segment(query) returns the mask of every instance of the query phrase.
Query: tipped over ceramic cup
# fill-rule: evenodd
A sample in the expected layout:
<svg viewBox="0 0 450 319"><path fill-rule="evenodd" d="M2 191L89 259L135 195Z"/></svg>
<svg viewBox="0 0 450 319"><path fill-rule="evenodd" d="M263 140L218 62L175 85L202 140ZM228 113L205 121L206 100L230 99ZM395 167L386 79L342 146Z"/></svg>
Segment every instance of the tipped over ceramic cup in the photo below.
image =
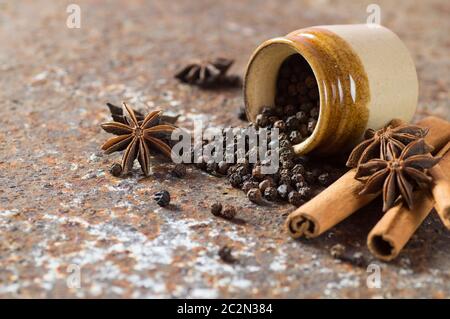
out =
<svg viewBox="0 0 450 319"><path fill-rule="evenodd" d="M280 68L284 61L293 55L298 54L307 62L317 83L319 112L317 123L313 131L299 143L293 146L296 154L312 153L326 155L349 149L359 142L367 128L379 129L395 118L409 122L415 113L418 96L418 84L415 66L408 50L396 34L381 25L335 25L311 27L294 31L283 37L274 38L264 42L256 49L249 61L245 76L244 95L246 110L249 120L254 121L262 109L267 106L274 107Z"/></svg>

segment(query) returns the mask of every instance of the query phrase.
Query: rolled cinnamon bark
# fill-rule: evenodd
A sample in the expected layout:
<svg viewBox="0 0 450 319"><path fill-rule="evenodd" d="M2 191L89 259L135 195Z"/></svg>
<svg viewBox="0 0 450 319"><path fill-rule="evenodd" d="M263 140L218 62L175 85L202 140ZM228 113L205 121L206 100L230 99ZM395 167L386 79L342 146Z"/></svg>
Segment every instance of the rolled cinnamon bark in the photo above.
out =
<svg viewBox="0 0 450 319"><path fill-rule="evenodd" d="M401 250L431 211L435 202L429 191L419 191L415 192L413 198L414 208L413 212L401 203L388 210L371 231L368 236L367 243L369 249L373 255L382 260L389 261L397 257ZM443 157L439 165L443 164L450 167L450 153L446 147L437 154ZM432 192L435 193L434 188L443 181L437 179Z"/></svg>
<svg viewBox="0 0 450 319"><path fill-rule="evenodd" d="M294 238L304 237L311 238L316 237L340 222L351 214L369 203L379 195L375 194L357 195L363 189L363 184L354 178L356 170L352 169L314 198L309 201L288 216L287 223L287 227L290 235Z"/></svg>
<svg viewBox="0 0 450 319"><path fill-rule="evenodd" d="M344 175L320 194L308 202L297 209L287 217L286 223L286 227L291 237L295 238L304 237L311 238L316 237L328 230L355 212L369 203L379 195L377 194L357 195L363 186L362 183L354 179L356 170L352 169ZM426 142L438 150L444 146L450 139L450 123L444 120L434 117L427 117L416 124L429 128L429 133L425 138Z"/></svg>
<svg viewBox="0 0 450 319"><path fill-rule="evenodd" d="M434 185L432 189L432 194L435 201L435 205L434 206L443 223L447 229L450 229L450 142L439 152L442 154L446 154L441 160L438 165L430 169L430 173L432 176L434 181Z"/></svg>

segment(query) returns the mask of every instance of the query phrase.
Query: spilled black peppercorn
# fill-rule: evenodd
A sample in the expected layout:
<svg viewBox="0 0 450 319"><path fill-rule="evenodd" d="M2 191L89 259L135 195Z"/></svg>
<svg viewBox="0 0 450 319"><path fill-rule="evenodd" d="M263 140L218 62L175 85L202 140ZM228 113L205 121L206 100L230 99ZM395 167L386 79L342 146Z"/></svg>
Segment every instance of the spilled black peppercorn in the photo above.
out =
<svg viewBox="0 0 450 319"><path fill-rule="evenodd" d="M229 220L234 219L237 214L236 208L233 206L225 206L221 214L221 218L222 217Z"/></svg>
<svg viewBox="0 0 450 319"><path fill-rule="evenodd" d="M232 264L237 262L237 259L233 257L232 252L232 248L226 245L222 247L219 249L218 254L221 260L226 263Z"/></svg>
<svg viewBox="0 0 450 319"><path fill-rule="evenodd" d="M169 192L165 190L163 190L154 194L154 197L153 197L155 201L159 206L164 207L170 204L170 200L171 200Z"/></svg>
<svg viewBox="0 0 450 319"><path fill-rule="evenodd" d="M177 164L172 168L171 173L172 175L179 178L183 178L186 174L186 169L185 165L181 164Z"/></svg>
<svg viewBox="0 0 450 319"><path fill-rule="evenodd" d="M116 177L120 177L122 173L122 167L119 163L115 163L110 167L110 171L109 169L111 175Z"/></svg>
<svg viewBox="0 0 450 319"><path fill-rule="evenodd" d="M261 203L262 199L262 195L260 189L258 188L252 188L247 192L247 196L249 200L255 203Z"/></svg>
<svg viewBox="0 0 450 319"><path fill-rule="evenodd" d="M211 214L213 214L215 216L220 216L222 212L222 204L217 202L211 205Z"/></svg>

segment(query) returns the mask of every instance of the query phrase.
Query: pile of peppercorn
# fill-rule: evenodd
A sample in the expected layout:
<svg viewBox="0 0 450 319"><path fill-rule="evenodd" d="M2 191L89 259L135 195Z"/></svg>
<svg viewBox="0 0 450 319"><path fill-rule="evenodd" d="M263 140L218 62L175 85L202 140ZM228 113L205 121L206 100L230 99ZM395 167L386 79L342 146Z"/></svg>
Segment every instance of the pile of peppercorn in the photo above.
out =
<svg viewBox="0 0 450 319"><path fill-rule="evenodd" d="M224 159L218 163L212 158L208 158L204 156L197 157L197 167L215 176L226 176L233 187L242 189L247 195L250 200L258 204L262 204L266 201L287 201L296 206L301 205L319 193L327 186L343 174L342 168L336 167L315 161L306 156L294 156L292 145L286 135L279 135L279 148L272 150L268 147L266 154L255 163L250 163L249 159L252 153L258 154L258 148L250 148L246 144L246 151L243 157L235 147L240 134L236 134L234 145L228 146L224 146L223 150L225 159L227 148L234 147L234 164L227 163ZM273 174L262 174L261 170L263 165L268 165L270 153L274 151L278 152L280 163L278 171ZM204 141L204 148L209 145L208 141Z"/></svg>
<svg viewBox="0 0 450 319"><path fill-rule="evenodd" d="M233 187L242 189L251 201L261 204L265 201L287 201L296 206L300 206L319 193L344 173L342 166L334 167L328 164L312 161L306 156L295 156L292 146L301 142L312 134L316 126L319 113L319 94L317 84L310 66L300 55L292 55L285 60L280 68L277 83L277 89L274 107L263 107L255 122L248 125L258 130L260 128L279 128L279 147L274 150L268 138L268 151L260 159L257 147L250 148L247 142L245 148L245 154L240 154L236 147L240 132L235 137L235 143L227 146L224 141L223 149L224 159L231 146L231 153L234 154L233 164L229 164L225 160L218 163L213 159L202 156L196 160L198 168L217 176L227 176L230 183ZM269 164L271 152L275 152L279 156L280 164L277 172L269 175L261 174L261 166ZM258 154L258 160L255 164L248 162L252 154ZM208 147L210 141L204 141L202 147ZM222 134L226 136L226 130Z"/></svg>
<svg viewBox="0 0 450 319"><path fill-rule="evenodd" d="M277 81L277 88L275 100L275 107L267 108L263 108L261 113L257 115L255 123L259 127L278 128L280 132L285 133L292 144L296 144L300 143L311 135L316 127L319 114L319 93L316 80L312 71L308 63L299 54L294 54L287 58L281 65Z"/></svg>

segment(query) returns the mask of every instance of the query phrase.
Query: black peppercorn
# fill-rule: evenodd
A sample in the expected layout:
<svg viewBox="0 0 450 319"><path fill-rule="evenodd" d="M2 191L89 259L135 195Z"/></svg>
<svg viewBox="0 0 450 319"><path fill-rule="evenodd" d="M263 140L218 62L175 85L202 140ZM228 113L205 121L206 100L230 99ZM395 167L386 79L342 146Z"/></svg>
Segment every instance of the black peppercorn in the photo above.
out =
<svg viewBox="0 0 450 319"><path fill-rule="evenodd" d="M116 177L119 177L122 173L122 168L121 164L118 163L114 163L110 168L110 174Z"/></svg>
<svg viewBox="0 0 450 319"><path fill-rule="evenodd" d="M230 183L233 187L238 188L241 186L242 180L242 176L240 174L236 173L232 173L229 177L229 181Z"/></svg>
<svg viewBox="0 0 450 319"><path fill-rule="evenodd" d="M312 172L310 171L306 171L304 175L305 179L308 183L312 184L316 182L316 178Z"/></svg>
<svg viewBox="0 0 450 319"><path fill-rule="evenodd" d="M297 112L295 116L296 116L296 117L299 121L299 122L304 124L307 123L309 117L308 117L307 113L303 111L298 111L300 112Z"/></svg>
<svg viewBox="0 0 450 319"><path fill-rule="evenodd" d="M177 164L172 168L171 173L172 175L179 178L183 178L186 174L186 169L185 165L181 164Z"/></svg>
<svg viewBox="0 0 450 319"><path fill-rule="evenodd" d="M211 205L211 213L215 216L220 216L222 212L222 204L217 202Z"/></svg>
<svg viewBox="0 0 450 319"><path fill-rule="evenodd" d="M300 194L296 191L291 191L288 196L288 199L289 203L297 207L298 207L304 204L305 201L302 198Z"/></svg>
<svg viewBox="0 0 450 319"><path fill-rule="evenodd" d="M301 156L297 156L295 159L296 164L301 164L304 168L309 162L309 158L303 155L299 155ZM302 173L303 175L303 172Z"/></svg>
<svg viewBox="0 0 450 319"><path fill-rule="evenodd" d="M303 175L305 173L305 169L303 165L301 164L296 164L292 169L292 171L291 169L292 174L298 174Z"/></svg>
<svg viewBox="0 0 450 319"><path fill-rule="evenodd" d="M283 176L290 177L290 175L291 173L289 169L281 169L279 173L281 178L281 176Z"/></svg>
<svg viewBox="0 0 450 319"><path fill-rule="evenodd" d="M277 200L278 194L276 187L270 186L266 188L264 192L264 196L267 200L272 201L273 201Z"/></svg>
<svg viewBox="0 0 450 319"><path fill-rule="evenodd" d="M232 256L232 251L231 247L226 246L222 246L218 252L218 254L221 260L226 263L231 264L236 263L238 260Z"/></svg>
<svg viewBox="0 0 450 319"><path fill-rule="evenodd" d="M260 188L252 188L247 192L247 196L249 200L255 203L260 203L262 199L262 195L260 190L258 189Z"/></svg>
<svg viewBox="0 0 450 319"><path fill-rule="evenodd" d="M317 179L322 173L323 171L322 170L318 168L313 168L315 169L311 169L313 170L311 171L314 177L315 178Z"/></svg>
<svg viewBox="0 0 450 319"><path fill-rule="evenodd" d="M208 161L206 165L206 171L211 174L213 174L217 171L218 165L215 161L215 160L212 159Z"/></svg>
<svg viewBox="0 0 450 319"><path fill-rule="evenodd" d="M294 130L299 129L301 122L300 124L299 118L298 120L296 116L291 116L287 118L286 123L286 127L290 130Z"/></svg>
<svg viewBox="0 0 450 319"><path fill-rule="evenodd" d="M308 114L309 114L310 110L313 108L313 104L309 102L305 102L307 103L302 103L299 108L302 111Z"/></svg>
<svg viewBox="0 0 450 319"><path fill-rule="evenodd" d="M225 207L222 212L221 217L225 218L226 219L230 220L234 218L235 218L236 214L237 214L236 210L234 206L225 206Z"/></svg>
<svg viewBox="0 0 450 319"><path fill-rule="evenodd" d="M282 184L289 185L291 182L291 180L289 175L280 175L279 182L278 180L279 185L284 185Z"/></svg>
<svg viewBox="0 0 450 319"><path fill-rule="evenodd" d="M277 188L278 195L283 199L287 199L289 192L291 191L291 187L289 185L283 184Z"/></svg>
<svg viewBox="0 0 450 319"><path fill-rule="evenodd" d="M308 88L302 83L298 83L297 86L297 90L299 95L303 96L308 93Z"/></svg>
<svg viewBox="0 0 450 319"><path fill-rule="evenodd" d="M280 148L283 149L289 149L291 148L291 144L289 140L287 139L280 139L279 144Z"/></svg>
<svg viewBox="0 0 450 319"><path fill-rule="evenodd" d="M268 124L269 123L268 118L267 116L262 114L258 114L256 117L256 125L259 127L266 127Z"/></svg>
<svg viewBox="0 0 450 319"><path fill-rule="evenodd" d="M303 182L299 182L295 184L295 188L298 190L301 188L306 187L309 185L305 182L307 181L301 181Z"/></svg>
<svg viewBox="0 0 450 319"><path fill-rule="evenodd" d="M264 106L266 107L263 107L260 113L266 116L266 117L270 117L270 116L274 115L273 110L273 108L269 106Z"/></svg>
<svg viewBox="0 0 450 319"><path fill-rule="evenodd" d="M298 193L299 193L302 199L307 200L310 198L311 194L311 188L307 186L303 187L298 189Z"/></svg>
<svg viewBox="0 0 450 319"><path fill-rule="evenodd" d="M241 189L246 193L251 189L259 186L260 185L256 182L253 182L253 181L248 180L242 183L242 187Z"/></svg>
<svg viewBox="0 0 450 319"><path fill-rule="evenodd" d="M320 175L319 175L317 179L320 184L324 186L327 186L331 184L331 178L329 173L324 173Z"/></svg>
<svg viewBox="0 0 450 319"><path fill-rule="evenodd" d="M294 184L301 183L305 182L303 175L299 174L294 174L293 176L292 174L291 180Z"/></svg>
<svg viewBox="0 0 450 319"><path fill-rule="evenodd" d="M230 165L230 166L227 170L227 176L229 176L234 173L236 172L236 167L237 169L236 165Z"/></svg>
<svg viewBox="0 0 450 319"><path fill-rule="evenodd" d="M310 136L309 135L309 133L307 124L301 124L299 130L300 134L304 137Z"/></svg>
<svg viewBox="0 0 450 319"><path fill-rule="evenodd" d="M167 206L170 202L170 195L168 191L164 190L163 190L154 194L154 199L159 206L163 207Z"/></svg>
<svg viewBox="0 0 450 319"><path fill-rule="evenodd" d="M312 118L310 118L307 125L307 129L310 134L313 132L317 124L317 120Z"/></svg>
<svg viewBox="0 0 450 319"><path fill-rule="evenodd" d="M262 174L261 170L262 170L261 166L257 165L258 166L254 166L254 168L252 170L252 175L256 180L260 180L264 178L264 174Z"/></svg>
<svg viewBox="0 0 450 319"><path fill-rule="evenodd" d="M317 88L313 88L308 91L308 96L312 99L314 100L319 98L319 90L318 92Z"/></svg>
<svg viewBox="0 0 450 319"><path fill-rule="evenodd" d="M220 161L218 164L217 168L217 172L222 175L227 175L228 170L230 166L228 163L224 161Z"/></svg>
<svg viewBox="0 0 450 319"><path fill-rule="evenodd" d="M291 161L293 160L283 160L282 163L282 168L285 169L291 169L294 165L295 164Z"/></svg>
<svg viewBox="0 0 450 319"><path fill-rule="evenodd" d="M309 76L307 77L306 78L304 82L305 84L308 88L313 88L317 85L316 81L313 76Z"/></svg>
<svg viewBox="0 0 450 319"><path fill-rule="evenodd" d="M293 83L288 86L288 93L290 96L294 96L298 94L297 87L295 83Z"/></svg>
<svg viewBox="0 0 450 319"><path fill-rule="evenodd" d="M235 173L240 175L243 176L251 173L251 172L248 165L242 164L237 164L236 170Z"/></svg>
<svg viewBox="0 0 450 319"><path fill-rule="evenodd" d="M295 114L295 107L291 104L286 105L283 109L283 113L287 116L290 116Z"/></svg>
<svg viewBox="0 0 450 319"><path fill-rule="evenodd" d="M319 107L316 107L312 108L310 112L310 116L315 119L317 119L319 116Z"/></svg>
<svg viewBox="0 0 450 319"><path fill-rule="evenodd" d="M262 193L263 192L267 189L265 188L267 188L271 186L274 186L274 184L273 180L268 178L269 179L266 179L261 182L260 182L258 186Z"/></svg>
<svg viewBox="0 0 450 319"><path fill-rule="evenodd" d="M274 123L274 128L278 128L280 131L281 132L285 130L286 129L286 125L284 121L283 120L279 120Z"/></svg>
<svg viewBox="0 0 450 319"><path fill-rule="evenodd" d="M289 136L290 138L291 143L293 144L297 144L301 142L302 140L302 136L299 131L295 131L295 130L291 132Z"/></svg>
<svg viewBox="0 0 450 319"><path fill-rule="evenodd" d="M273 125L271 126L275 125L275 123L279 121L279 118L276 116L270 116L269 118L268 116L269 125Z"/></svg>

